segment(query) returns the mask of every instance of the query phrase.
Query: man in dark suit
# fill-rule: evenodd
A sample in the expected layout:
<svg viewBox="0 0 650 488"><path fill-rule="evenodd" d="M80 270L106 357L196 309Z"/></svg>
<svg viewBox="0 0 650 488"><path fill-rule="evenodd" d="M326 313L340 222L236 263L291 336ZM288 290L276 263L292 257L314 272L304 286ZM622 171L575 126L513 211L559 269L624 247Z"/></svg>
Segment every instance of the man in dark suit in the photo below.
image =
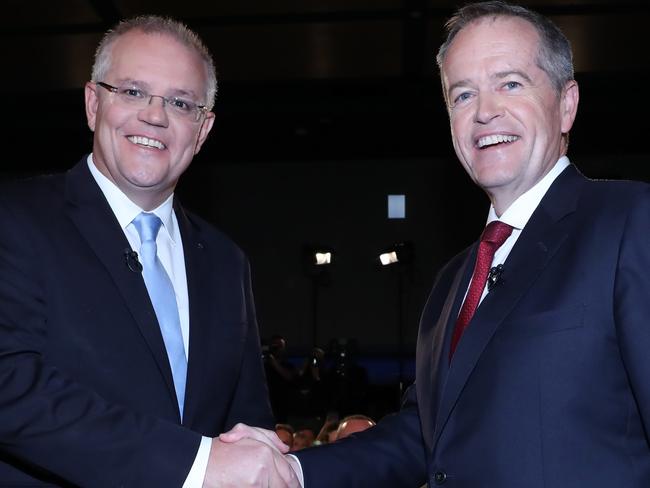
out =
<svg viewBox="0 0 650 488"><path fill-rule="evenodd" d="M97 52L92 79L84 89L89 128L94 131L93 151L65 174L5 185L0 192L0 486L164 487L253 486L259 470L276 455L257 442L239 446L227 445L212 439L239 422L273 426L264 376L247 259L230 240L202 219L184 210L173 194L176 183L204 142L212 126L216 81L212 58L196 35L177 21L155 17L140 17L120 24L105 36ZM271 482L281 487L285 483L278 477Z"/></svg>
<svg viewBox="0 0 650 488"><path fill-rule="evenodd" d="M422 315L417 345L416 382L406 394L402 410L367 431L339 443L297 453L306 488L335 487L417 487L423 483L460 488L640 488L650 486L650 241L650 186L638 182L588 181L567 159L568 135L576 115L578 96L569 43L556 26L534 12L500 2L486 2L462 7L448 24L449 34L438 55L455 152L473 181L486 192L492 202L482 239L452 259L439 273ZM260 431L240 429L229 441L245 435L255 437Z"/></svg>

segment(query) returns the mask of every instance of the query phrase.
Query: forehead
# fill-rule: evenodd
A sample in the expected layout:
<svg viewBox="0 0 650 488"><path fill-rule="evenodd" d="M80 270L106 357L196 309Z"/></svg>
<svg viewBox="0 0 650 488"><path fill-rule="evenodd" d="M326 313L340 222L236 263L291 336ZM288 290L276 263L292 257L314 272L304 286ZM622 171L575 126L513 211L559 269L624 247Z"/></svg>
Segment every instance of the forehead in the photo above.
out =
<svg viewBox="0 0 650 488"><path fill-rule="evenodd" d="M344 423L344 428L347 430L362 428L368 427L371 424L368 420L364 419L350 419Z"/></svg>
<svg viewBox="0 0 650 488"><path fill-rule="evenodd" d="M113 82L126 80L137 81L150 85L156 89L179 90L201 93L205 90L206 82L206 70L202 59L194 50L167 34L149 33L135 30L126 33L115 40L111 50L110 63L107 75Z"/></svg>
<svg viewBox="0 0 650 488"><path fill-rule="evenodd" d="M536 64L537 56L539 49L539 36L534 26L529 22L521 18L500 16L495 18L489 17L478 19L460 30L452 42L447 52L442 65L443 76L447 77L463 68L470 69L483 67L489 64L500 63L507 65L517 65L510 68L528 64Z"/></svg>

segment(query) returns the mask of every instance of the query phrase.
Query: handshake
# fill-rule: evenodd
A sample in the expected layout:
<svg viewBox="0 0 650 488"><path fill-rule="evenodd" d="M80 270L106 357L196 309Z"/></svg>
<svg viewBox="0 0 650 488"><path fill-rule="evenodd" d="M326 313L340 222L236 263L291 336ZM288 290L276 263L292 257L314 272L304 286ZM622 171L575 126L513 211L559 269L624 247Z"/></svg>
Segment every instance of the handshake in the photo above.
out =
<svg viewBox="0 0 650 488"><path fill-rule="evenodd" d="M245 487L286 488L301 488L303 485L300 466L296 459L290 456L285 456L289 449L278 437L275 432L238 423L233 429L212 440L207 470L203 484L203 488L241 488Z"/></svg>

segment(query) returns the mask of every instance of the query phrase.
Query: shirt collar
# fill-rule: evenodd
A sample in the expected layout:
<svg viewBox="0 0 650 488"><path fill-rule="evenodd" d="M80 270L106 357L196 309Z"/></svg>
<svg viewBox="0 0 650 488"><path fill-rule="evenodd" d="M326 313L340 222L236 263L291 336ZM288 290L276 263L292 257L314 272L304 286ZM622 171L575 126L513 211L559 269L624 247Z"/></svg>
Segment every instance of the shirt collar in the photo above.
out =
<svg viewBox="0 0 650 488"><path fill-rule="evenodd" d="M499 219L492 204L490 207L487 223L497 220L504 222L519 230L523 229L544 196L554 181L570 163L568 157L562 156L548 173L536 184L526 192L517 198L505 211Z"/></svg>
<svg viewBox="0 0 650 488"><path fill-rule="evenodd" d="M117 186L102 173L96 167L91 153L87 158L87 162L90 172L100 188L117 219L122 229L125 230L135 217L144 211L127 197ZM161 219L164 228L172 241L176 243L175 227L173 224L173 193L159 206L151 211Z"/></svg>

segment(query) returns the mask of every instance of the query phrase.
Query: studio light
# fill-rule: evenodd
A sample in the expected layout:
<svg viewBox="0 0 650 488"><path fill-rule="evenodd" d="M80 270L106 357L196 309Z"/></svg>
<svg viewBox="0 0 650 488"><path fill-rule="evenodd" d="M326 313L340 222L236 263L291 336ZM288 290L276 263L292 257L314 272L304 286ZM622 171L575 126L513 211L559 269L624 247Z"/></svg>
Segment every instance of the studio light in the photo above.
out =
<svg viewBox="0 0 650 488"><path fill-rule="evenodd" d="M317 345L319 338L318 332L319 326L319 315L321 290L331 285L332 279L334 257L335 253L334 249L329 246L309 244L303 244L302 255L304 270L311 282L312 298L311 302L312 306L312 334L313 343Z"/></svg>
<svg viewBox="0 0 650 488"><path fill-rule="evenodd" d="M307 272L311 273L315 272L319 273L334 263L335 251L330 246L322 245L305 244L303 247L303 261Z"/></svg>
<svg viewBox="0 0 650 488"><path fill-rule="evenodd" d="M378 259L382 266L387 266L397 264L402 266L411 264L413 257L413 244L410 242L400 242L388 247L379 254Z"/></svg>
<svg viewBox="0 0 650 488"><path fill-rule="evenodd" d="M398 257L396 252L394 251L389 251L391 252L387 252L380 254L379 259L382 265L384 266L398 262Z"/></svg>
<svg viewBox="0 0 650 488"><path fill-rule="evenodd" d="M316 251L314 254L315 261L314 264L318 266L326 265L331 264L332 260L332 252L330 251L322 252L324 251Z"/></svg>

